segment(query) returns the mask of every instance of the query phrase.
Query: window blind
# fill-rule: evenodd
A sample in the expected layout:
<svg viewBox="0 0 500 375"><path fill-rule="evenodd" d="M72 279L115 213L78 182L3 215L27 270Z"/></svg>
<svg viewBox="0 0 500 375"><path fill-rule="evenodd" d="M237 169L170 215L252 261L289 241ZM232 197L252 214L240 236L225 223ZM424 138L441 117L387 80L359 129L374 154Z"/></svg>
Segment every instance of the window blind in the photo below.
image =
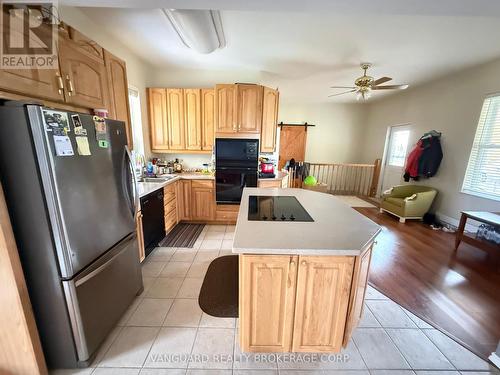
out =
<svg viewBox="0 0 500 375"><path fill-rule="evenodd" d="M495 200L500 200L500 94L496 94L488 97L484 100L466 172L462 188L462 192L478 196Z"/></svg>

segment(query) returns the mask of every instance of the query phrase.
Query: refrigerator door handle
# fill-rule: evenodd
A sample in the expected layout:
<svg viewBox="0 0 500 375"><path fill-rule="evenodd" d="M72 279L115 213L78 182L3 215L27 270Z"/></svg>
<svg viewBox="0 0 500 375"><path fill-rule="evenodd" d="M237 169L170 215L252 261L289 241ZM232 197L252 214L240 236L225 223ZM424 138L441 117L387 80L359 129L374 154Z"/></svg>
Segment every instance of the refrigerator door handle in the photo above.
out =
<svg viewBox="0 0 500 375"><path fill-rule="evenodd" d="M138 210L139 202L139 198L137 188L137 183L134 168L132 156L130 151L127 145L124 146L125 150L126 156L128 160L129 166L131 173L131 183L132 187L131 196L131 200L133 203L132 210L132 214L135 222L136 215Z"/></svg>

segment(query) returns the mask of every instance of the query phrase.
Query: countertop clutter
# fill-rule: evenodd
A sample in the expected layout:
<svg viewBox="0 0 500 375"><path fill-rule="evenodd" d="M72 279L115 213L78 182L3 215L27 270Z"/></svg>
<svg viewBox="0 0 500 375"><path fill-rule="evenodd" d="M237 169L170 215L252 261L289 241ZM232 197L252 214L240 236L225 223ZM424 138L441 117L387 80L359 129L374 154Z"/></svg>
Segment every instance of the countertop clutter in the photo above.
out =
<svg viewBox="0 0 500 375"><path fill-rule="evenodd" d="M358 256L371 244L381 228L372 221L359 213L332 195L314 192L302 189L283 189L245 188L242 197L233 244L233 253L242 254L266 254L321 255L345 255ZM315 222L250 221L248 217L249 201L249 195L270 196L295 196Z"/></svg>
<svg viewBox="0 0 500 375"><path fill-rule="evenodd" d="M210 174L206 174L195 172L181 172L183 173L170 174L163 175L170 179L162 181L160 177L157 182L138 182L137 184L139 197L142 197L148 194L166 186L172 183L181 179L204 180L215 180L215 176ZM281 172L276 172L276 176L272 178L264 178L258 180L260 181L280 181L284 179L288 176L288 173L279 171Z"/></svg>

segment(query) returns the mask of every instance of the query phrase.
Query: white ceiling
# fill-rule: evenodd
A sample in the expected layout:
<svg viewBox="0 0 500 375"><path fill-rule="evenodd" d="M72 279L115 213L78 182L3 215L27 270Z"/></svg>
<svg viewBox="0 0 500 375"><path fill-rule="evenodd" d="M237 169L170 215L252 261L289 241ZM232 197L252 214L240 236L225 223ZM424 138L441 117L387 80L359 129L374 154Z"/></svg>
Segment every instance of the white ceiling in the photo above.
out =
<svg viewBox="0 0 500 375"><path fill-rule="evenodd" d="M328 87L334 85L351 85L360 74L359 62L368 61L374 64L371 74L376 78L385 75L395 78L391 83L407 83L415 85L441 75L490 60L500 56L500 45L497 41L500 34L500 1L480 1L443 0L439 2L388 0L328 1L299 2L294 0L287 3L292 11L276 11L275 6L283 1L258 1L254 6L262 3L261 9L271 10L248 11L248 1L218 1L214 2L187 0L182 2L184 8L215 5L222 9L222 19L228 47L208 55L199 54L185 47L180 41L162 11L153 7L181 7L176 1L144 0L140 2L105 0L101 1L86 0L85 5L107 5L115 8L86 7L82 9L87 15L105 26L107 30L144 60L164 71L181 69L242 71L257 72L262 83L279 87L283 99L290 101L340 102L355 101L354 96L349 95L328 99L327 95L335 92ZM318 5L314 10L298 11L305 2L309 8L314 4ZM64 5L83 5L77 0L63 0ZM360 11L360 5L369 6L365 12ZM119 8L118 4L135 8ZM368 4L378 4L377 9ZM242 10L224 10L229 8ZM386 93L374 93L378 96Z"/></svg>

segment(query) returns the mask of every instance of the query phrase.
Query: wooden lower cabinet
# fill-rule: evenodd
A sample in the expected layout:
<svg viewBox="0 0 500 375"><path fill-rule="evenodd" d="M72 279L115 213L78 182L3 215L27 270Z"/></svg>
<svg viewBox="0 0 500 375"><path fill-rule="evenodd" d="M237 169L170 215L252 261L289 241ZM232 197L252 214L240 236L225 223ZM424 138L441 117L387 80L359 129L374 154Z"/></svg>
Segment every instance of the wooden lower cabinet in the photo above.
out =
<svg viewBox="0 0 500 375"><path fill-rule="evenodd" d="M191 220L191 180L179 180L177 183L177 203L178 221L187 221Z"/></svg>
<svg viewBox="0 0 500 375"><path fill-rule="evenodd" d="M243 351L254 352L289 352L292 338L294 309L296 289L297 256L251 255L244 255L239 257L239 274L240 296L239 302L240 340L240 345Z"/></svg>
<svg viewBox="0 0 500 375"><path fill-rule="evenodd" d="M358 325L363 313L365 293L368 283L369 270L371 261L372 245L358 257L356 257L354 269L353 283L352 283L347 322L344 336L343 345L346 346L354 330Z"/></svg>
<svg viewBox="0 0 500 375"><path fill-rule="evenodd" d="M300 256L299 262L293 334L292 351L297 352L339 352L343 342L354 262L354 257L340 256Z"/></svg>
<svg viewBox="0 0 500 375"><path fill-rule="evenodd" d="M347 343L354 328L360 319L351 321L351 315L358 317L361 313L369 266L364 256L303 256L281 255L251 255L241 254L239 261L239 279L240 345L243 352L339 352ZM353 291L357 292L357 297L353 298Z"/></svg>
<svg viewBox="0 0 500 375"><path fill-rule="evenodd" d="M261 188L282 188L283 186L282 180L271 179L267 180L265 179L259 179L258 182L258 187Z"/></svg>
<svg viewBox="0 0 500 375"><path fill-rule="evenodd" d="M191 204L191 220L198 221L211 221L215 220L215 198L214 181L210 180L193 180L191 186L191 195L192 199Z"/></svg>
<svg viewBox="0 0 500 375"><path fill-rule="evenodd" d="M176 186L178 182L175 182L164 187L164 219L165 233L168 234L175 226L178 222L177 196L177 186Z"/></svg>

